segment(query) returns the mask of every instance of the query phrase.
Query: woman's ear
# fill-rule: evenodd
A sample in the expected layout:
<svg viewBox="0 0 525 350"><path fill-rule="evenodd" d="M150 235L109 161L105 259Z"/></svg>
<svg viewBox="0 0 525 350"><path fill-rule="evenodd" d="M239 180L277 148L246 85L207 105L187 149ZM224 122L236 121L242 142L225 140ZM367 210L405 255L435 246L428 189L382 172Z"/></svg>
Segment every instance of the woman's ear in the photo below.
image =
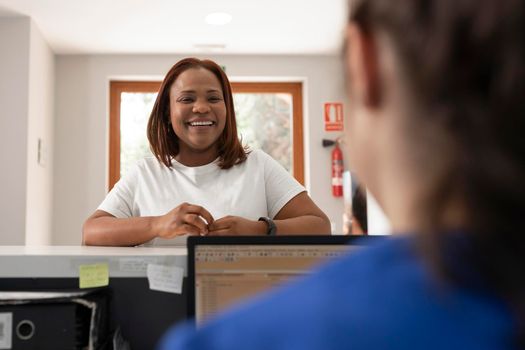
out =
<svg viewBox="0 0 525 350"><path fill-rule="evenodd" d="M366 107L374 109L379 106L381 99L381 87L376 42L372 33L363 31L359 26L354 23L350 23L347 28L346 37L346 67L349 75L348 79L350 80L349 84L353 99L358 99L360 103Z"/></svg>

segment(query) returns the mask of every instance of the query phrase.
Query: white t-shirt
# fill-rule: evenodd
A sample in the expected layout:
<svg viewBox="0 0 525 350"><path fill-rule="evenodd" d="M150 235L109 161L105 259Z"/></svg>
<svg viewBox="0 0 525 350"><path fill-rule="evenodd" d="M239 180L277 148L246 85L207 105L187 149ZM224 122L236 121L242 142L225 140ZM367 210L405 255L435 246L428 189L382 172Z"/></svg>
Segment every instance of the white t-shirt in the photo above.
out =
<svg viewBox="0 0 525 350"><path fill-rule="evenodd" d="M119 180L98 208L119 218L163 215L184 202L201 206L210 212L215 220L228 215L238 216L255 221L262 216L274 217L292 198L306 190L281 165L261 150L254 150L248 156L246 161L229 169L221 169L218 165L218 159L207 165L195 167L188 167L174 160L170 169L153 157L143 159ZM184 244L187 239L183 236L168 240L157 238L149 242L147 245Z"/></svg>

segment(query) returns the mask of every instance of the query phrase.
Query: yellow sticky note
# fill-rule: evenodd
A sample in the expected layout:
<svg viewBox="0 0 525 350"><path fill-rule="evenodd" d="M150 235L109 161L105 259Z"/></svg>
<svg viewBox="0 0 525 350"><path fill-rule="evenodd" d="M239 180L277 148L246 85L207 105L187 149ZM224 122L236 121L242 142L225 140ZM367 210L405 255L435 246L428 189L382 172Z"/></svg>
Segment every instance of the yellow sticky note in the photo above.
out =
<svg viewBox="0 0 525 350"><path fill-rule="evenodd" d="M107 286L109 283L109 269L107 263L97 263L99 264L80 265L79 270L79 288L87 288Z"/></svg>

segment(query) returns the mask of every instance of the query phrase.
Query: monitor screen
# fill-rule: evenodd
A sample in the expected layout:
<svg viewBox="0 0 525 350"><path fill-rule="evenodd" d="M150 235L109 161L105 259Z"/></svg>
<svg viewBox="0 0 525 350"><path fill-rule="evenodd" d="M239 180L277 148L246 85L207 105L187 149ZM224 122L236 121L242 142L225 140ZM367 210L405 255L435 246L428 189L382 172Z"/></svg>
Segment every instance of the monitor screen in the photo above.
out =
<svg viewBox="0 0 525 350"><path fill-rule="evenodd" d="M242 244L213 242L216 244L208 244L204 241L194 246L192 256L193 261L189 270L193 275L191 280L193 290L189 296L194 299L188 304L195 309L190 311L190 316L194 316L198 324L208 319L224 309L259 293L303 275L310 273L315 266L327 260L338 256L356 248L356 245L348 246L346 240L334 237L331 243L329 237L324 237L323 242L316 243L314 238L309 238L304 241L294 239L288 242L265 242L264 240L250 243L249 241Z"/></svg>

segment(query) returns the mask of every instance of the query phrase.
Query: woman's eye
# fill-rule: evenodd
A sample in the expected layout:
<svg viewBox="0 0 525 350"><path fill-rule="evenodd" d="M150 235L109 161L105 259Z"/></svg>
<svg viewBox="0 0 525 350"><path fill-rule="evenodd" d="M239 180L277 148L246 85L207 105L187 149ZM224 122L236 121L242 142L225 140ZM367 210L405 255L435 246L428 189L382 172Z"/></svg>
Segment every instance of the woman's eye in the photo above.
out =
<svg viewBox="0 0 525 350"><path fill-rule="evenodd" d="M209 101L212 102L218 102L222 100L223 99L217 96L213 96L209 98Z"/></svg>
<svg viewBox="0 0 525 350"><path fill-rule="evenodd" d="M193 98L189 97L182 97L181 99L180 97L178 101L184 103L189 103L193 102Z"/></svg>

